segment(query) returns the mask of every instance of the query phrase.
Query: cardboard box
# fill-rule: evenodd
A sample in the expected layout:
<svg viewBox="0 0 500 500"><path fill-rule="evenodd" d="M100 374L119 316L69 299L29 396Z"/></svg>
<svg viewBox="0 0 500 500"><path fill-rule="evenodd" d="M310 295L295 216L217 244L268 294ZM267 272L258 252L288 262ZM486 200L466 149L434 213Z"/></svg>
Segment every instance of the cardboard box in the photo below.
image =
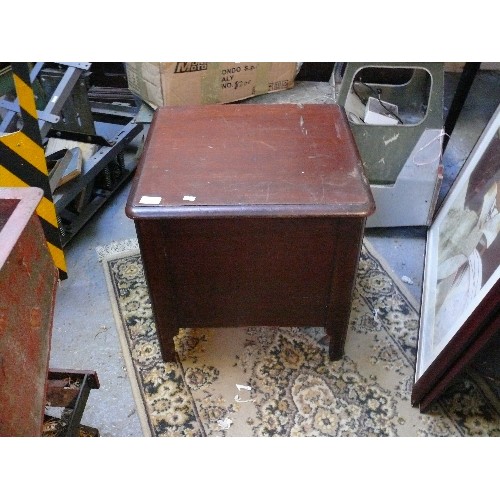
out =
<svg viewBox="0 0 500 500"><path fill-rule="evenodd" d="M289 89L294 86L294 81L299 67L298 63L292 62L281 63L269 62L240 63L158 62L132 62L126 64L126 71L130 90L154 108L165 105L208 104L233 102L258 95Z"/></svg>

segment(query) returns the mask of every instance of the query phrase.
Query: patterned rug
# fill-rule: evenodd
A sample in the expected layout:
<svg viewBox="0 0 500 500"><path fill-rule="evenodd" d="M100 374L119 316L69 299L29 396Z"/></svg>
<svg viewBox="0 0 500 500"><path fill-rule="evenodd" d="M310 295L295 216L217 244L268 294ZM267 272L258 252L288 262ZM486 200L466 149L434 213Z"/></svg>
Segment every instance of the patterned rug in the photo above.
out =
<svg viewBox="0 0 500 500"><path fill-rule="evenodd" d="M500 416L474 380L465 376L456 381L426 415L410 405L410 395L413 382L418 324L418 307L404 286L365 240L362 250L344 359L336 362L329 361L326 337L322 328L295 328L261 327L209 329L183 329L175 339L179 363L164 363L161 359L137 241L133 239L96 248L103 264L126 365L145 435L150 436L500 436Z"/></svg>

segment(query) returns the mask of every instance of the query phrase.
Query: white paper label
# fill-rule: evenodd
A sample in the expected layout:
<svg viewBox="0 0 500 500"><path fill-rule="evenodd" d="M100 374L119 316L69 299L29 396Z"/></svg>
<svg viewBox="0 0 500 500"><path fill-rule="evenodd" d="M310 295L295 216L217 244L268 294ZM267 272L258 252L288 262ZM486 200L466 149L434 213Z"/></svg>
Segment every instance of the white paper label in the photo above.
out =
<svg viewBox="0 0 500 500"><path fill-rule="evenodd" d="M157 205L161 203L161 197L146 196L142 196L139 203L142 204L144 204Z"/></svg>
<svg viewBox="0 0 500 500"><path fill-rule="evenodd" d="M194 196L189 196L187 195L183 197L183 201L190 201L192 202L196 200L196 197Z"/></svg>

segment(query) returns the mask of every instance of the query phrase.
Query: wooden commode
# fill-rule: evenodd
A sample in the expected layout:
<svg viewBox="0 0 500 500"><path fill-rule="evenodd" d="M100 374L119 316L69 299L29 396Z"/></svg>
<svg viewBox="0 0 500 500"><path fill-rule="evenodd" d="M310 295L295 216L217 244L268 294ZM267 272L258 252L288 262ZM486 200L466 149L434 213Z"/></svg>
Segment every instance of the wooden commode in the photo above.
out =
<svg viewBox="0 0 500 500"><path fill-rule="evenodd" d="M134 220L164 361L175 360L173 339L179 328L192 327L269 326L322 326L330 337L329 355L333 361L342 357L350 313L352 296L366 217L374 211L374 203L355 143L342 108L336 105L291 105L226 104L159 108L155 113L126 207L126 214Z"/></svg>

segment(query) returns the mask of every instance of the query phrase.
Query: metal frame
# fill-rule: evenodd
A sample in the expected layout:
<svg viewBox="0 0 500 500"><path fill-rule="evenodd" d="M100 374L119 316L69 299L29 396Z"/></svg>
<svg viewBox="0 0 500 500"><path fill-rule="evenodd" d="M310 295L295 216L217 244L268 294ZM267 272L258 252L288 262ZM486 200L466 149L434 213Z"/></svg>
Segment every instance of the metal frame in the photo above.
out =
<svg viewBox="0 0 500 500"><path fill-rule="evenodd" d="M66 66L65 72L44 110L37 110L38 117L41 136L43 141L53 124L58 123L60 119L59 115L66 101L83 72L89 69L91 65L90 63L75 63L68 62L59 64ZM8 110L0 126L0 133L9 132L14 123L19 109L18 98L12 104L4 100L0 101L0 106ZM32 84L38 76L45 64L44 62L37 62L30 73L30 80Z"/></svg>
<svg viewBox="0 0 500 500"><path fill-rule="evenodd" d="M100 147L92 157L83 164L80 176L58 189L54 195L54 203L60 218L60 225L63 229L62 241L64 247L70 240L105 202L132 174L136 166L137 160L136 158L125 164L123 153L128 144L143 130L143 125L131 120L109 141L110 145ZM96 178L102 174L110 178L105 188L95 187ZM109 171L111 162L115 162L115 168L119 173L113 176ZM79 210L71 206L79 196L83 198L79 200Z"/></svg>
<svg viewBox="0 0 500 500"><path fill-rule="evenodd" d="M22 129L0 135L0 155L2 159L0 166L0 185L7 187L36 187L43 190L43 198L36 210L41 222L51 255L59 271L61 279L65 279L67 275L66 263L62 246L60 229L50 187L44 148L40 133L32 82L28 64L13 62L11 66L14 86L20 111L19 115L22 121Z"/></svg>
<svg viewBox="0 0 500 500"><path fill-rule="evenodd" d="M66 409L67 420L65 427L64 437L75 437L79 435L80 422L91 390L100 388L100 384L97 375L96 371L86 371L50 369L48 374L47 387L47 405L53 407L62 407Z"/></svg>
<svg viewBox="0 0 500 500"><path fill-rule="evenodd" d="M394 184L390 185L383 185L371 184L371 188L375 202L376 212L368 218L366 224L366 228L387 227L422 226L430 226L436 206L443 175L443 168L441 164L441 147L443 131L439 129L431 129L424 132L409 157Z"/></svg>
<svg viewBox="0 0 500 500"><path fill-rule="evenodd" d="M443 138L442 117L444 86L444 71L442 63L336 63L332 77L337 103L344 107L350 89L359 70L366 68L410 70L423 69L431 76L431 84L428 107L424 118L416 125L370 125L349 123L359 149L376 204L376 212L367 219L366 227L388 227L429 226L435 210L443 175L441 162ZM390 90L391 85L385 85ZM415 162L417 156L421 159Z"/></svg>
<svg viewBox="0 0 500 500"><path fill-rule="evenodd" d="M37 110L38 120L42 141L50 137L94 144L100 147L93 156L83 163L81 175L53 192L53 197L63 248L76 233L77 233L99 208L129 177L135 169L138 160L137 155L129 162L125 162L125 151L131 142L143 129L144 125L135 120L139 108L102 103L89 102L87 93L77 86L91 66L91 63L56 63L65 67L59 82L50 82L50 88L54 89L44 109ZM71 107L70 98L73 92L78 95L74 106L85 106L85 126L78 131L59 126L61 113L66 103ZM14 102L0 100L0 106L7 110L0 126L0 134L15 128L20 109L17 98ZM42 70L45 64L40 62L35 64L28 77L32 83L38 78L43 78ZM95 131L98 123L115 127L111 130L112 138L107 138ZM89 129L88 113L94 121ZM78 116L78 110L71 109L71 115Z"/></svg>
<svg viewBox="0 0 500 500"><path fill-rule="evenodd" d="M446 245L440 246L443 241L443 227L449 221L448 216L452 210L465 205L471 177L477 168L485 168L481 161L498 133L500 125L500 105L485 128L441 206L428 231L427 238L417 357L415 371L415 381L412 391L412 404L417 405L425 400L422 408L427 408L442 392L451 380L450 373L456 374L466 366L466 362L470 360L469 350L476 352L479 347L478 340L484 335L484 340L497 333L500 310L498 299L500 292L500 268L494 246L500 237L490 238L488 246L494 250L489 255L491 273L484 276L476 271L481 280L477 289L468 292L467 298L460 307L460 314L455 318L455 311L448 316L454 320L440 329L436 328L436 306L438 294L438 281L439 273L442 268L441 253L444 248L453 248ZM487 225L479 219L476 227L465 228L468 232L454 224L448 226L450 231L456 231L460 238L464 239L467 235L477 235L476 229L483 230ZM481 249L482 256L477 250L477 245L471 248L469 243L466 247L470 254L461 253L467 258L474 252L479 258L482 268L486 248ZM490 206L487 212L480 212L485 221L495 220L494 210ZM491 179L491 170L482 170L484 178ZM493 162L493 172L498 175L498 166ZM464 209L461 220L466 221ZM457 255L447 258L448 263ZM477 196L485 194L478 190ZM460 272L454 275L464 277ZM491 269L493 263L498 267ZM493 323L496 327L491 329Z"/></svg>

